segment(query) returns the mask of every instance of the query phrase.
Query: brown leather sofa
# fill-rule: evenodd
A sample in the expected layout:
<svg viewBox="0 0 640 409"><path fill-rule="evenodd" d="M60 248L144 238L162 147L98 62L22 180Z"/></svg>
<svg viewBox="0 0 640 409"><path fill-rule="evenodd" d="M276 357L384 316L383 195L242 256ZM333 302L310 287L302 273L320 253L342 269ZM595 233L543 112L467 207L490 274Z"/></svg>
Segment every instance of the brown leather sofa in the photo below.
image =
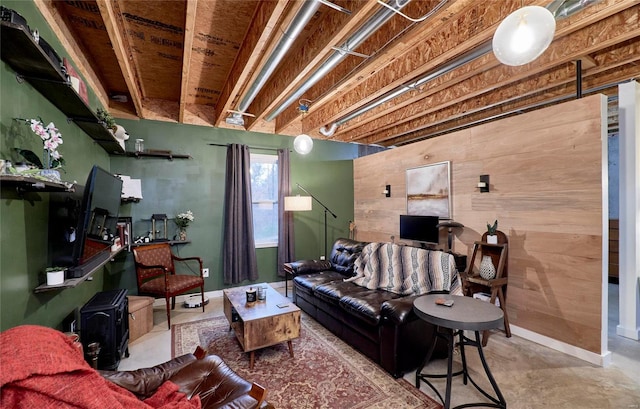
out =
<svg viewBox="0 0 640 409"><path fill-rule="evenodd" d="M304 311L343 340L370 358L395 377L399 377L421 364L433 339L435 327L417 317L413 310L413 301L418 296L404 296L379 289L373 290L343 280L354 275L354 264L367 243L344 238L335 240L329 260L305 260L287 263L285 269L293 278L293 300ZM446 352L445 345L439 345L434 356L443 356Z"/></svg>
<svg viewBox="0 0 640 409"><path fill-rule="evenodd" d="M239 376L227 366L219 356L206 354L202 349L198 348L193 354L186 354L159 365L152 367L129 371L99 371L102 376L113 383L130 391L142 400L152 396L165 381L171 381L179 386L179 391L186 394L188 399L199 394L203 409L274 409L264 399L266 395L266 389L259 385L250 383Z"/></svg>

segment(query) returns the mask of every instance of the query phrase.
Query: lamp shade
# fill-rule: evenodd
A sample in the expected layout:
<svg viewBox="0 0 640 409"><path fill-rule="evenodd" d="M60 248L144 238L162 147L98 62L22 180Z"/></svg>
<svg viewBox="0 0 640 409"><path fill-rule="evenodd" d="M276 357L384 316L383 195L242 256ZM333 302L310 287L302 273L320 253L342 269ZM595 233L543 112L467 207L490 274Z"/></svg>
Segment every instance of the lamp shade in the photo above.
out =
<svg viewBox="0 0 640 409"><path fill-rule="evenodd" d="M312 196L286 196L284 199L284 211L308 211L312 210Z"/></svg>
<svg viewBox="0 0 640 409"><path fill-rule="evenodd" d="M299 134L294 140L294 150L300 154L305 155L312 151L313 145L313 141L311 137L305 134Z"/></svg>
<svg viewBox="0 0 640 409"><path fill-rule="evenodd" d="M504 64L512 66L518 66L526 64L538 58L547 48L553 39L556 26L554 15L548 9L538 6L526 6L515 11L502 21L495 32L492 43L493 52L497 59Z"/></svg>

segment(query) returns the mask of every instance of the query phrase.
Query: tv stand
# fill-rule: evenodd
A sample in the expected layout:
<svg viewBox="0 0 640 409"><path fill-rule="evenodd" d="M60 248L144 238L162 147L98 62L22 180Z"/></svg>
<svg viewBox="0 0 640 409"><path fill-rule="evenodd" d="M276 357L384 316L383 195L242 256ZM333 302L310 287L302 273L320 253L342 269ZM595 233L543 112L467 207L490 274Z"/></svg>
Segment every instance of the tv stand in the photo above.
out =
<svg viewBox="0 0 640 409"><path fill-rule="evenodd" d="M118 254L126 248L124 245L114 252L106 253L106 257L102 257L76 268L81 270L82 275L76 278L70 278L65 280L62 284L49 286L45 283L35 288L33 292L38 293L69 288L72 288L87 280L99 269L105 265L110 261Z"/></svg>

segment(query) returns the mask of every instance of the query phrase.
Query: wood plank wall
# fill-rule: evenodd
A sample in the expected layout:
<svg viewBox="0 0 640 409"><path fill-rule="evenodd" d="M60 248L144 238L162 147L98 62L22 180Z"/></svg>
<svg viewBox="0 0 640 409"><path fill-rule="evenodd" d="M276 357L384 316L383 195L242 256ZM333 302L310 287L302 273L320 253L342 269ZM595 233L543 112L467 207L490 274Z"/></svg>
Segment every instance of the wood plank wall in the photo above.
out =
<svg viewBox="0 0 640 409"><path fill-rule="evenodd" d="M464 229L456 234L453 250L470 256L471 246L486 229L486 223L499 219L499 229L509 237L509 281L507 293L508 312L511 324L595 353L601 354L602 244L602 127L607 121L601 116L607 97L597 95L490 123L354 160L354 196L356 239L368 241L390 241L393 235L398 242L399 216L406 211L405 169L451 160L453 219L465 225ZM482 173L490 175L490 193L480 193L477 184ZM391 185L391 198L386 198L382 192L386 183Z"/></svg>

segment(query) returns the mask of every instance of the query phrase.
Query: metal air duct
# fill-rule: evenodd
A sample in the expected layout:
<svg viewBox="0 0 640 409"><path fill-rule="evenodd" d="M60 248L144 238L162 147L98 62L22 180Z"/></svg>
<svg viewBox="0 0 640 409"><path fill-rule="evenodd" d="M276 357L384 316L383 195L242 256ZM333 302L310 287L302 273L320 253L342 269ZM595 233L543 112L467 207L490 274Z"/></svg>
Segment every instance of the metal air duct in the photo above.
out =
<svg viewBox="0 0 640 409"><path fill-rule="evenodd" d="M492 51L492 44L490 40L452 60L443 66L435 69L419 79L401 86L383 96L339 119L333 123L328 127L322 127L319 129L320 133L327 137L333 136L337 127L409 91L414 90L428 82ZM557 20L568 17L601 0L555 0L547 6Z"/></svg>
<svg viewBox="0 0 640 409"><path fill-rule="evenodd" d="M237 108L237 112L232 114L227 117L226 122L234 125L244 126L244 121L242 115L248 108L264 85L273 73L297 37L319 8L321 3L317 0L307 0L303 5L284 32L279 42L274 49L254 81L241 100Z"/></svg>
<svg viewBox="0 0 640 409"><path fill-rule="evenodd" d="M388 3L391 9L383 8L377 12L366 22L348 39L328 58L326 59L314 73L284 101L277 106L272 112L267 115L266 121L270 121L274 119L293 103L297 102L302 95L342 61L348 54L347 52L355 49L386 22L395 15L395 10L400 10L410 2L410 0L389 0Z"/></svg>

